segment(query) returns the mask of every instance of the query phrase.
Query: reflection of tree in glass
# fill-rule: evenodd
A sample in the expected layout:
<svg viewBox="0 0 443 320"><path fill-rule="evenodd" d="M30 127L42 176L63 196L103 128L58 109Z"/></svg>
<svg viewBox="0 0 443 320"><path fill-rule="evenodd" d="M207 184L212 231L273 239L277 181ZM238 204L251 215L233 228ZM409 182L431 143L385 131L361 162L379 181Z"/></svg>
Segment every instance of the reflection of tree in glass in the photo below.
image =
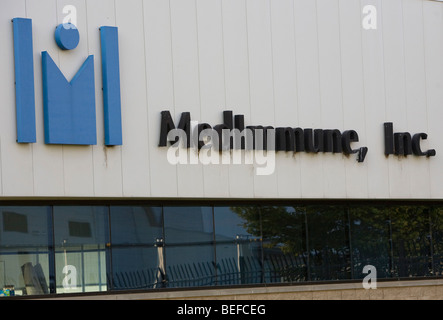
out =
<svg viewBox="0 0 443 320"><path fill-rule="evenodd" d="M431 220L432 224L431 225L432 234L431 239L433 246L432 245L433 253L432 259L433 261L433 265L434 275L443 275L443 207L433 207L430 212Z"/></svg>
<svg viewBox="0 0 443 320"><path fill-rule="evenodd" d="M389 208L392 224L393 261L396 275L400 277L417 276L423 276L430 275L432 271L431 254L429 209L422 206L397 206Z"/></svg>
<svg viewBox="0 0 443 320"><path fill-rule="evenodd" d="M352 265L354 278L362 278L367 274L363 274L362 271L365 265L371 265L376 268L378 277L390 277L392 268L390 237L391 231L389 211L383 206L378 207L368 206L349 206L350 237L352 252Z"/></svg>
<svg viewBox="0 0 443 320"><path fill-rule="evenodd" d="M260 209L252 207L234 207L230 209L238 214L243 220L243 228L249 233L263 240L263 252L264 266L269 282L290 281L302 281L307 280L307 259L306 252L305 219L304 210L297 207L271 206L262 206Z"/></svg>
<svg viewBox="0 0 443 320"><path fill-rule="evenodd" d="M350 278L350 266L352 266L353 278L363 278L362 269L364 265L371 264L377 268L379 277L396 277L438 275L443 272L443 260L441 256L443 249L443 209L414 205L356 205L347 206L318 205L314 206L262 206L259 210L255 207L235 207L231 209L244 219L243 227L251 234L264 240L264 250L272 250L281 254L305 258L309 252L309 265L312 279Z"/></svg>
<svg viewBox="0 0 443 320"><path fill-rule="evenodd" d="M270 206L266 206L258 208L244 206L246 207L232 207L231 210L239 215L244 220L243 227L248 233L257 237L262 238L267 241L264 247L273 247L278 245L281 250L285 253L291 253L303 251L300 246L301 242L300 236L303 234L305 222L304 210L300 210L296 207Z"/></svg>
<svg viewBox="0 0 443 320"><path fill-rule="evenodd" d="M310 262L311 278L320 280L335 279L347 279L351 277L350 266L349 234L348 221L346 214L347 210L344 206L337 206L319 205L317 206L307 206L306 209L308 229L308 235L310 258Z"/></svg>

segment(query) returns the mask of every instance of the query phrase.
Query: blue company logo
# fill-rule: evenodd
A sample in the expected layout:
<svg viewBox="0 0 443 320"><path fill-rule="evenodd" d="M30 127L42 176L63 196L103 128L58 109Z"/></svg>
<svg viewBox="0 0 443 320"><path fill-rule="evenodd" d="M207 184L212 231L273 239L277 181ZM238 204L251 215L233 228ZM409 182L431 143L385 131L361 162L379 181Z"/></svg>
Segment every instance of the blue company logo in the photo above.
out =
<svg viewBox="0 0 443 320"><path fill-rule="evenodd" d="M44 51L41 56L42 62L43 102L45 144L52 144L95 145L97 142L96 131L95 89L94 78L94 55L89 55L71 81L69 82L54 62L48 52ZM34 77L32 31L32 20L24 18L13 18L14 55L15 63L17 143L36 143ZM118 27L102 26L100 30L102 66L104 117L105 145L122 145L121 109L119 63L118 38ZM78 30L75 25L68 23L57 26L55 33L55 41L61 50L72 50L76 48L80 39Z"/></svg>

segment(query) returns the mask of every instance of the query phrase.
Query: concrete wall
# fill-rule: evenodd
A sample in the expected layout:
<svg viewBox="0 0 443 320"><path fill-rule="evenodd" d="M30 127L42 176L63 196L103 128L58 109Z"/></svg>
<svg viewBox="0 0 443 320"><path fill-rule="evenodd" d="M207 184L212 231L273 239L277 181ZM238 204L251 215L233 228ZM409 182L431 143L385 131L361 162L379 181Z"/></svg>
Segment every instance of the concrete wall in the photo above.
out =
<svg viewBox="0 0 443 320"><path fill-rule="evenodd" d="M0 197L42 197L243 198L403 198L442 199L443 155L443 58L443 3L425 0L277 0L37 0L0 0L0 95L2 102L0 112ZM275 171L272 175L256 176L253 165L170 165L166 159L167 149L158 147L161 110L170 110L175 121L187 110L194 120L216 124L221 123L223 109L245 115L246 124L316 128L354 129L359 133L360 140L356 145L370 148L365 161L359 164L353 155L331 154L277 153ZM90 53L95 60L98 145L92 146L57 146L44 144L41 69L41 52L47 50L69 80ZM32 18L33 24L37 143L20 145L16 143L13 45L11 20L14 16ZM104 147L103 113L99 27L104 24L119 27L123 136L123 146ZM395 131L426 132L429 136L422 146L437 149L436 157L384 157L383 126L384 121L393 121ZM80 44L74 51L62 52L54 41L54 29L64 19L63 7L68 4L77 7L77 26L80 32ZM362 29L363 7L369 4L377 7L377 30Z"/></svg>
<svg viewBox="0 0 443 320"><path fill-rule="evenodd" d="M90 295L71 297L63 296L51 299L124 300L149 300L156 299L167 300L171 299L190 300L253 300L369 300L443 300L443 280L411 280L409 281L392 281L384 282L378 281L376 289L364 289L361 283L348 283L287 286L282 286L228 289L212 289L186 290L163 292L146 292L123 294Z"/></svg>
<svg viewBox="0 0 443 320"><path fill-rule="evenodd" d="M165 294L161 299L222 299L245 300L307 300L439 300L443 299L443 282L440 280L436 281L411 281L378 283L377 289L364 289L360 283L356 284L338 284L316 285L309 285L286 287L267 288L239 290L220 290L218 293L212 292L190 292L181 294Z"/></svg>

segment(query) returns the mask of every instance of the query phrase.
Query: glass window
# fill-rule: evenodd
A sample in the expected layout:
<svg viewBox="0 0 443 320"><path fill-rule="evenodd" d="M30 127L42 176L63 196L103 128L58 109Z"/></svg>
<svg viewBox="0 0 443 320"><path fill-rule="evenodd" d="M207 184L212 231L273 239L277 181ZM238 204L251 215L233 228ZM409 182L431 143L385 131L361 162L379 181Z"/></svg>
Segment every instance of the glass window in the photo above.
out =
<svg viewBox="0 0 443 320"><path fill-rule="evenodd" d="M165 249L168 285L170 287L204 286L215 284L215 269L214 265L215 259L213 221L212 207L164 207Z"/></svg>
<svg viewBox="0 0 443 320"><path fill-rule="evenodd" d="M44 206L1 206L0 211L0 290L3 290L2 295L27 295L46 294L50 293L50 280L51 258L49 248L51 243L52 233L50 226L50 207Z"/></svg>
<svg viewBox="0 0 443 320"><path fill-rule="evenodd" d="M375 267L377 271L377 277L382 278L391 277L392 266L391 253L391 247L390 238L391 228L389 212L385 207L373 206L356 206L349 209L351 235L352 259L353 276L357 279L366 277L367 273L363 273L363 268L367 265L371 265Z"/></svg>
<svg viewBox="0 0 443 320"><path fill-rule="evenodd" d="M389 208L392 224L393 261L396 277L428 276L432 274L432 263L430 239L430 221L429 208L422 206L394 206Z"/></svg>
<svg viewBox="0 0 443 320"><path fill-rule="evenodd" d="M111 226L112 270L112 283L113 289L142 289L163 287L165 283L164 250L163 243L163 220L161 207L141 206L110 206Z"/></svg>
<svg viewBox="0 0 443 320"><path fill-rule="evenodd" d="M337 206L320 205L318 206L306 206L308 229L308 242L310 273L311 280L326 280L347 279L351 278L348 219L345 207Z"/></svg>
<svg viewBox="0 0 443 320"><path fill-rule="evenodd" d="M262 206L260 208L262 223L264 265L266 282L295 282L308 280L307 267L307 262L308 258L306 244L306 217L304 208L287 206Z"/></svg>
<svg viewBox="0 0 443 320"><path fill-rule="evenodd" d="M214 207L214 214L216 245L217 283L222 285L258 283L263 282L262 247L261 226L260 214L257 206L237 206L233 207Z"/></svg>
<svg viewBox="0 0 443 320"><path fill-rule="evenodd" d="M53 206L54 226L54 238L57 293L88 292L107 291L106 262L106 245L109 241L108 207L104 206Z"/></svg>
<svg viewBox="0 0 443 320"><path fill-rule="evenodd" d="M113 290L144 289L222 285L238 285L262 283L288 283L308 281L328 281L342 279L363 279L367 274L362 271L367 264L376 267L378 278L392 278L438 276L443 275L443 207L436 203L424 206L416 203L401 205L376 202L364 204L353 201L342 205L332 205L321 203L317 205L299 205L290 202L286 205L278 205L186 206L111 205L95 206L82 205L32 206L0 206L0 294L31 295L55 293L94 292Z"/></svg>

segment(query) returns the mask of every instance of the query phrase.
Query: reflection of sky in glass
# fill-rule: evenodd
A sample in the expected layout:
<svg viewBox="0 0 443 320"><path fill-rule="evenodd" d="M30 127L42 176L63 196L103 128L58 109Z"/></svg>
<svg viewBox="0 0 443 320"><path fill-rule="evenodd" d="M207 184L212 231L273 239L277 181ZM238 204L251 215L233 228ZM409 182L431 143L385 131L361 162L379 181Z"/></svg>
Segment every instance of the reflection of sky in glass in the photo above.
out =
<svg viewBox="0 0 443 320"><path fill-rule="evenodd" d="M245 220L239 217L235 212L231 211L230 207L214 207L215 231L216 235L216 239L220 240L235 239L237 235L241 235L245 236L250 235L243 227Z"/></svg>
<svg viewBox="0 0 443 320"><path fill-rule="evenodd" d="M212 221L212 207L182 207L178 206L176 207L164 207L164 217L165 227L175 228L182 229L200 231L212 233L213 226Z"/></svg>
<svg viewBox="0 0 443 320"><path fill-rule="evenodd" d="M25 206L8 206L4 207L0 207L0 217L1 221L0 242L0 246L19 246L28 245L35 246L39 245L46 246L48 245L48 227L47 216L49 207ZM19 217L19 219L13 219L8 225L7 220L10 215ZM18 232L17 230L22 230L22 232ZM11 224L11 228L7 226Z"/></svg>
<svg viewBox="0 0 443 320"><path fill-rule="evenodd" d="M205 242L213 240L213 232L212 209L211 207L182 207L179 206L175 207L164 207L164 218L165 240L167 244L182 242L186 243L193 242Z"/></svg>
<svg viewBox="0 0 443 320"><path fill-rule="evenodd" d="M107 228L104 223L107 218L108 212L106 206L53 206L54 222L54 237L55 245L88 244L102 244L107 242ZM91 235L79 236L70 229L70 223L76 223L90 229Z"/></svg>
<svg viewBox="0 0 443 320"><path fill-rule="evenodd" d="M162 216L161 207L139 206L111 206L110 210L111 214L111 228L112 244L142 243L152 245L155 243L155 238L162 238Z"/></svg>

